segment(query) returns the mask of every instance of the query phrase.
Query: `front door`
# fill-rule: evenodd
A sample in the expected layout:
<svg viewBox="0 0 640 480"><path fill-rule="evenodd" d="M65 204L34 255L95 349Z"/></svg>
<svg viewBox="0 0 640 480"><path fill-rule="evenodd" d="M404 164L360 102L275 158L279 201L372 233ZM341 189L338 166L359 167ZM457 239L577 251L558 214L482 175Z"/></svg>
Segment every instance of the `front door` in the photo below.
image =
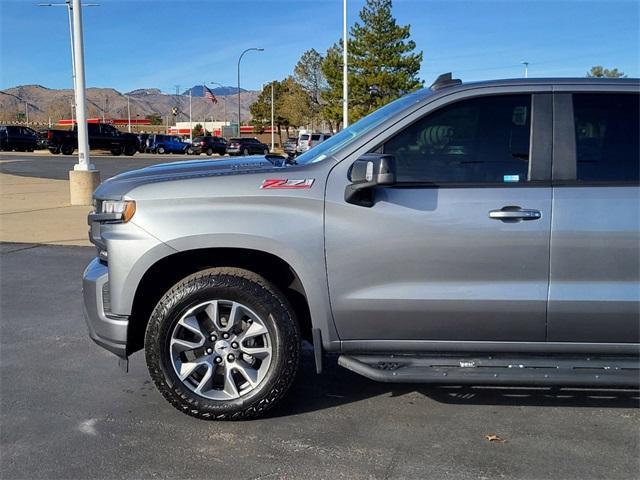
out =
<svg viewBox="0 0 640 480"><path fill-rule="evenodd" d="M545 341L549 266L549 247L551 212L550 164L551 96L547 94L513 94L459 100L430 113L375 145L375 151L395 155L398 185L376 189L374 205L369 208L344 202L344 190L348 183L348 165L338 164L328 179L326 209L326 258L331 304L335 321L341 340Z"/></svg>

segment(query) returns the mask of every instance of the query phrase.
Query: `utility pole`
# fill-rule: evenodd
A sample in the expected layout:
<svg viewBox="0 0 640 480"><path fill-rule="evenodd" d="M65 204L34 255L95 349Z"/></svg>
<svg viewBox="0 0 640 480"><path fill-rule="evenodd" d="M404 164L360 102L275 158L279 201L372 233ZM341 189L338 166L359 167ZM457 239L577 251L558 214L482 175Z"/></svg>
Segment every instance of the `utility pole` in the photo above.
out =
<svg viewBox="0 0 640 480"><path fill-rule="evenodd" d="M523 61L520 63L524 65L524 78L528 78L528 68L529 62L525 61Z"/></svg>
<svg viewBox="0 0 640 480"><path fill-rule="evenodd" d="M275 151L274 150L274 83L272 80L271 85L271 152Z"/></svg>
<svg viewBox="0 0 640 480"><path fill-rule="evenodd" d="M29 116L28 107L28 103L29 102L25 101L25 111L26 123L28 126L29 122Z"/></svg>
<svg viewBox="0 0 640 480"><path fill-rule="evenodd" d="M348 127L348 52L347 9L347 0L343 0L343 129Z"/></svg>

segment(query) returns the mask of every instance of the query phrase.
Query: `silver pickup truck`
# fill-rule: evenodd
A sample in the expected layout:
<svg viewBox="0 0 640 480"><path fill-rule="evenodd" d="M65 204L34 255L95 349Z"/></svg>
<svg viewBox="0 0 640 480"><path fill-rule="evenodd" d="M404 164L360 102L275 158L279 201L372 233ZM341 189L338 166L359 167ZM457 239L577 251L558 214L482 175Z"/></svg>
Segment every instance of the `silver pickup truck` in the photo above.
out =
<svg viewBox="0 0 640 480"><path fill-rule="evenodd" d="M125 367L131 354L144 348L150 375L165 398L183 413L206 419L258 417L283 397L297 373L302 339L313 344L317 371L335 353L341 366L377 381L488 385L564 385L635 386L639 381L640 299L639 81L635 79L522 79L464 84L445 73L433 85L392 102L290 162L270 155L230 160L182 161L124 173L104 182L95 192L95 212L89 215L90 237L98 252L84 273L85 314L92 339L118 356Z"/></svg>

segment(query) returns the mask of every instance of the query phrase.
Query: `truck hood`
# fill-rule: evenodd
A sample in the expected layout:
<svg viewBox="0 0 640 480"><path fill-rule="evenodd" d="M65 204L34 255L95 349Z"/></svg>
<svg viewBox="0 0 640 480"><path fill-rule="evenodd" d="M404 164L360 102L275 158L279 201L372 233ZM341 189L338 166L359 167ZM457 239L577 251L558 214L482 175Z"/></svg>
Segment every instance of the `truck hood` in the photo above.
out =
<svg viewBox="0 0 640 480"><path fill-rule="evenodd" d="M135 188L146 184L193 178L241 174L280 170L285 167L284 161L277 158L271 161L264 156L250 156L233 159L217 160L207 159L203 160L181 161L156 165L121 173L104 181L95 191L94 196L100 199L119 199L128 192Z"/></svg>

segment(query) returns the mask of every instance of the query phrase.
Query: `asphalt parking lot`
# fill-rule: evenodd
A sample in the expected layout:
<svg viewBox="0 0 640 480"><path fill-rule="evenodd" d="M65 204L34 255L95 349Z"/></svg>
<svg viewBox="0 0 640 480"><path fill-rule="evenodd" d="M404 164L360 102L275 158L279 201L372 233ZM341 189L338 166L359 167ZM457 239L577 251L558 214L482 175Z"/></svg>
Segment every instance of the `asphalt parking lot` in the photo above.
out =
<svg viewBox="0 0 640 480"><path fill-rule="evenodd" d="M77 162L77 155L52 155L45 151L39 151L35 153L0 152L0 173L31 177L65 180L69 179L69 172ZM114 156L102 154L95 154L91 152L91 161L101 173L101 177L103 180L125 171L141 168L152 165L180 161L203 160L209 158L230 158L215 155L208 157L204 155L187 155L167 154L163 155L155 154L137 154L133 156Z"/></svg>
<svg viewBox="0 0 640 480"><path fill-rule="evenodd" d="M252 479L291 478L405 479L444 478L467 479L538 478L637 478L639 473L640 419L638 392L579 390L460 388L376 384L336 366L329 358L323 375L314 374L311 351L305 351L302 374L284 403L262 420L235 422L203 422L181 414L164 401L151 383L141 352L132 357L130 374L120 372L113 356L89 341L82 316L80 274L94 253L94 248L0 243L1 294L0 311L0 475L3 479L32 478L232 478ZM485 435L498 435L505 442L489 442Z"/></svg>

